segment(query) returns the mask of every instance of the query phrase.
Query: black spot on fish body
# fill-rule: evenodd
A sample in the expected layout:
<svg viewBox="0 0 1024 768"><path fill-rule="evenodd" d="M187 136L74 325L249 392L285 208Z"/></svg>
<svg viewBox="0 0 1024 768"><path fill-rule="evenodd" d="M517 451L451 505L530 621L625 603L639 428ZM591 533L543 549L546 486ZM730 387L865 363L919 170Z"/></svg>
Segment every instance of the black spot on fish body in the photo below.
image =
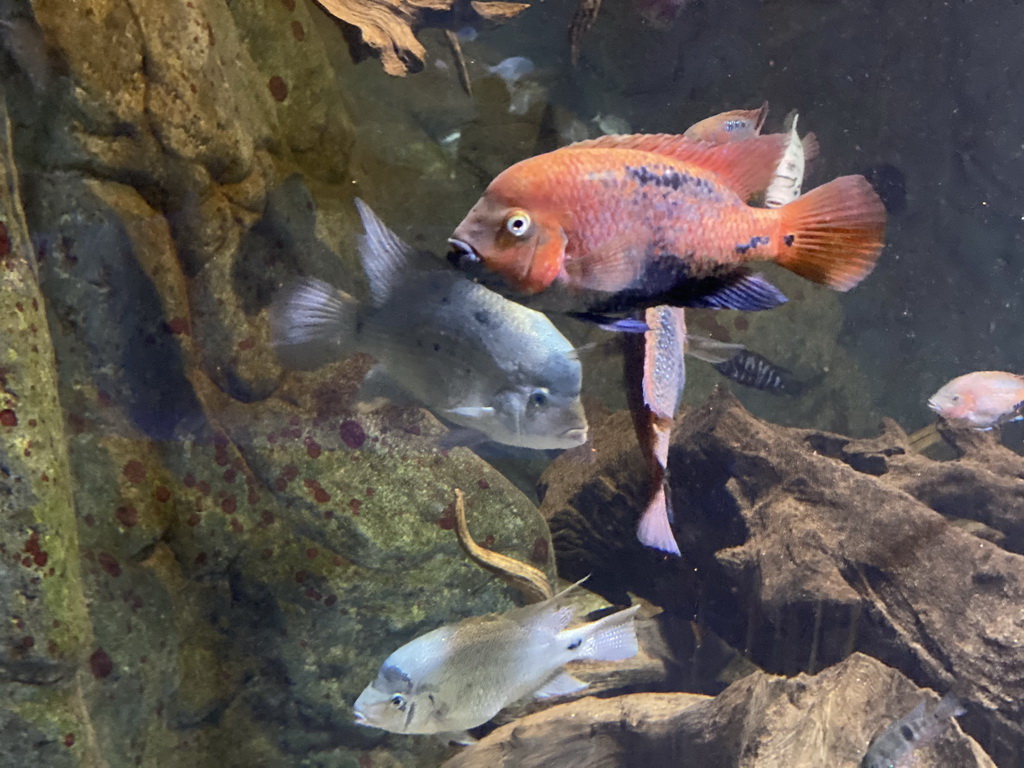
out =
<svg viewBox="0 0 1024 768"><path fill-rule="evenodd" d="M440 352L441 348L440 344L438 343L434 343L433 346L433 350L436 352Z"/></svg>
<svg viewBox="0 0 1024 768"><path fill-rule="evenodd" d="M783 237L783 242L787 247L791 247L795 240L795 234L788 234Z"/></svg>
<svg viewBox="0 0 1024 768"><path fill-rule="evenodd" d="M909 742L914 742L917 738L917 736L913 729L909 726L904 724L900 726L900 732L904 739Z"/></svg>
<svg viewBox="0 0 1024 768"><path fill-rule="evenodd" d="M582 639L577 639L566 646L567 650L574 650L579 647L582 643Z"/></svg>
<svg viewBox="0 0 1024 768"><path fill-rule="evenodd" d="M405 723L407 730L410 725L413 718L416 706L415 702L409 702L408 707L408 711Z"/></svg>
<svg viewBox="0 0 1024 768"><path fill-rule="evenodd" d="M392 690L409 693L412 689L411 678L399 668L393 665L385 665L380 670L378 676L378 680L387 684Z"/></svg>
<svg viewBox="0 0 1024 768"><path fill-rule="evenodd" d="M493 322L492 314L486 310L478 310L472 314L474 319L483 326L490 326Z"/></svg>

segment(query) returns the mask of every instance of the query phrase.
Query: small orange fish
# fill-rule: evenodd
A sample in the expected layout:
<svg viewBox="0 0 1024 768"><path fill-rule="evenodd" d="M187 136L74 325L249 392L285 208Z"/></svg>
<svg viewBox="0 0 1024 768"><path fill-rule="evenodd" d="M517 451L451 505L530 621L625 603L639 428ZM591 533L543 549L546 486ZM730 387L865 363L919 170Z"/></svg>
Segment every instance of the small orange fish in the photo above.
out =
<svg viewBox="0 0 1024 768"><path fill-rule="evenodd" d="M1021 411L1024 406L1024 376L1006 372L992 371L979 371L955 378L938 390L928 401L929 408L946 419L965 422L978 429L987 430L1003 423L1022 419Z"/></svg>
<svg viewBox="0 0 1024 768"><path fill-rule="evenodd" d="M686 130L683 135L687 139L720 143L751 138L760 134L768 112L768 103L764 102L760 108L752 110L730 110L699 121Z"/></svg>
<svg viewBox="0 0 1024 768"><path fill-rule="evenodd" d="M756 260L773 261L803 277L841 291L849 290L870 273L883 245L885 208L867 181L858 175L838 178L777 209L753 208L745 200L769 187L790 138L785 133L712 143L673 135L608 136L579 143L519 162L497 176L452 235L452 259L462 268L499 277L486 284L536 309L587 314L620 313L657 305L763 310L785 302L785 297L763 277L751 273L746 263Z"/></svg>

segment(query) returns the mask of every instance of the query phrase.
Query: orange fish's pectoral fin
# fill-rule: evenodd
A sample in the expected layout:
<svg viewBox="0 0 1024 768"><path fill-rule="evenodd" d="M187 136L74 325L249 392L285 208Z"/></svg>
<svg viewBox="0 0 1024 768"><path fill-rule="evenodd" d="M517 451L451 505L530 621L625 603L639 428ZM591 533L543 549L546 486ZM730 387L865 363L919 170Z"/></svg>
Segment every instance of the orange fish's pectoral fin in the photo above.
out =
<svg viewBox="0 0 1024 768"><path fill-rule="evenodd" d="M727 186L744 200L768 187L789 142L789 134L772 134L752 137L745 140L720 143L690 140L681 135L659 134L627 136L606 136L570 145L567 149L583 148L630 149L658 154L676 161L691 164L715 174Z"/></svg>
<svg viewBox="0 0 1024 768"><path fill-rule="evenodd" d="M780 218L776 262L785 268L813 282L824 284L838 291L848 291L864 279L872 270L883 247L886 213L883 203L863 176L844 176L817 188L777 210Z"/></svg>
<svg viewBox="0 0 1024 768"><path fill-rule="evenodd" d="M764 101L760 108L752 110L731 110L709 117L697 122L685 131L684 136L690 140L710 141L716 143L725 143L729 141L744 140L759 135L768 113L768 102Z"/></svg>
<svg viewBox="0 0 1024 768"><path fill-rule="evenodd" d="M614 293L628 288L636 283L641 274L643 265L642 257L629 243L629 239L623 238L621 242L615 241L606 244L599 249L582 255L565 259L564 269L572 286L581 289L609 293Z"/></svg>

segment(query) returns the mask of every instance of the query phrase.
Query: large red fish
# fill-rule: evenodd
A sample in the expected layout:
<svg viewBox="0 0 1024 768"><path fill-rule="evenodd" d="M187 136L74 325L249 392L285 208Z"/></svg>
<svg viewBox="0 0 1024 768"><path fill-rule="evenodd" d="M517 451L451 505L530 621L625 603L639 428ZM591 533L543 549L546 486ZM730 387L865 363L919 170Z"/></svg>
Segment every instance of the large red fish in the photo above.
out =
<svg viewBox="0 0 1024 768"><path fill-rule="evenodd" d="M765 310L783 302L786 298L762 276L751 273L747 265L755 260L773 261L803 277L841 291L849 290L870 273L883 245L885 207L862 176L840 177L777 209L753 208L745 201L769 185L790 138L782 133L713 143L672 135L609 136L579 143L519 162L497 176L452 235L453 259L462 267L499 277L487 285L531 306L542 310L591 314L618 313L659 305Z"/></svg>

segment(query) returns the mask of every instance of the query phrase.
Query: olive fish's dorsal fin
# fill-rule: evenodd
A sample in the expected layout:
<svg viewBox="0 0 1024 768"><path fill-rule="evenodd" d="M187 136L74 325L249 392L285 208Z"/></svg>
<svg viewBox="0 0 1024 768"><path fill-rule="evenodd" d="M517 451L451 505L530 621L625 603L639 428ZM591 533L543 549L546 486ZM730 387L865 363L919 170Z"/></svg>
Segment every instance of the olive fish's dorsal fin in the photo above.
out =
<svg viewBox="0 0 1024 768"><path fill-rule="evenodd" d="M559 151L574 151L582 149L626 149L656 154L675 161L691 164L716 174L731 190L744 200L768 187L789 140L788 134L768 134L725 143L716 143L688 139L684 135L668 134L636 134L632 135L611 135L572 144Z"/></svg>
<svg viewBox="0 0 1024 768"><path fill-rule="evenodd" d="M372 302L374 306L381 306L387 299L393 290L395 282L417 252L390 230L365 202L356 197L355 204L366 234L357 236L357 245L361 261L369 282Z"/></svg>

